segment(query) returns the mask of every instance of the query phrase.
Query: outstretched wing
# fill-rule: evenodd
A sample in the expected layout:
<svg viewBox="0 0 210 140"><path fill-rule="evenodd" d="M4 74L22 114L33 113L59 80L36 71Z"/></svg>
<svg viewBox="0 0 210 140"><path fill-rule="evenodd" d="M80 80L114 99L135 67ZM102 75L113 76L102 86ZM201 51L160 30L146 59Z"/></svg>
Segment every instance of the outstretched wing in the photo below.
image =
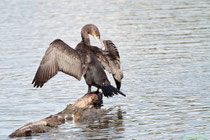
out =
<svg viewBox="0 0 210 140"><path fill-rule="evenodd" d="M106 57L103 52L103 50L98 48L98 47L93 46L89 46L90 48L90 49L94 55L104 68L106 70L111 73L111 71L108 59Z"/></svg>
<svg viewBox="0 0 210 140"><path fill-rule="evenodd" d="M112 75L113 75L114 79L118 89L120 89L121 85L121 81L123 77L123 74L121 66L119 53L116 47L112 41L108 40L104 40L103 42L105 47L105 50L102 50L103 54L106 58L108 60Z"/></svg>
<svg viewBox="0 0 210 140"><path fill-rule="evenodd" d="M61 71L69 75L74 77L79 80L81 80L82 75L83 71L82 66L81 59L79 55L76 50L73 49L60 39L57 39L51 43L44 56L43 57L39 67L37 71L33 81L32 80L32 84L34 84L34 87L41 87L50 79L58 73L58 71Z"/></svg>

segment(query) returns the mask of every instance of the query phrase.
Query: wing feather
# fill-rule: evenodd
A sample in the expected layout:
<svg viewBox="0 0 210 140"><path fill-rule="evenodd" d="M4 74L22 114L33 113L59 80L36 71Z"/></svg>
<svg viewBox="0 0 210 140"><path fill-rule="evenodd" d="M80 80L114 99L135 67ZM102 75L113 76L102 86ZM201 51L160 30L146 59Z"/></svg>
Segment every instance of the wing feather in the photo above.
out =
<svg viewBox="0 0 210 140"><path fill-rule="evenodd" d="M81 61L80 56L77 52L77 51L73 49L60 39L57 39L51 43L44 56L43 57L39 67L32 82L33 85L34 83L34 87L41 87L50 79L58 73L58 71L61 71L69 75L74 77L79 80L81 80L82 74L82 65Z"/></svg>
<svg viewBox="0 0 210 140"><path fill-rule="evenodd" d="M110 73L111 73L111 71L110 67L109 62L103 52L103 50L98 48L99 47L90 46L91 51L93 52L97 59L101 64L104 68L104 69Z"/></svg>
<svg viewBox="0 0 210 140"><path fill-rule="evenodd" d="M108 40L104 40L103 42L105 47L105 50L102 50L102 51L106 58L108 60L112 75L113 75L114 79L118 89L120 89L121 85L121 81L123 77L123 75L120 59L119 53L116 47L112 41Z"/></svg>
<svg viewBox="0 0 210 140"><path fill-rule="evenodd" d="M121 66L119 53L116 47L112 41L108 40L104 40L103 42L105 46L105 50L99 49L98 47L90 46L89 46L92 52L96 57L98 61L99 61L106 71L107 71L112 74L116 84L117 88L120 89L121 85L121 81L123 77L123 74Z"/></svg>

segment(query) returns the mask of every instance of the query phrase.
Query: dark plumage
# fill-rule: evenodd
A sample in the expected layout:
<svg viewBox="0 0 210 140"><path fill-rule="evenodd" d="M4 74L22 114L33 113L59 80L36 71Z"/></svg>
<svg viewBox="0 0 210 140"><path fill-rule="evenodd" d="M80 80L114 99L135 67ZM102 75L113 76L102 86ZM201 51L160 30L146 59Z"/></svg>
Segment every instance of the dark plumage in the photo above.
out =
<svg viewBox="0 0 210 140"><path fill-rule="evenodd" d="M80 80L83 75L85 79L88 86L88 92L91 93L91 86L95 86L99 89L102 89L104 96L108 97L118 93L125 96L122 92L118 90L120 87L121 80L123 77L118 52L114 44L110 41L104 41L105 50L90 45L90 40L88 34L92 35L96 39L97 39L101 46L100 39L100 34L98 29L95 25L87 24L82 28L81 33L82 41L77 45L75 49L73 49L60 39L54 40L50 45L42 59L33 81L34 87L41 87L50 79L57 74L58 71L61 71L76 78L76 79ZM111 73L112 73L116 83L118 89L112 86L109 81L104 70L104 68Z"/></svg>
<svg viewBox="0 0 210 140"><path fill-rule="evenodd" d="M111 71L112 74L118 89L120 90L121 85L121 81L123 77L123 74L120 62L120 58L119 53L116 47L112 41L108 40L104 40L103 42L105 46L105 51L104 49L103 53L106 57L109 63L109 64Z"/></svg>

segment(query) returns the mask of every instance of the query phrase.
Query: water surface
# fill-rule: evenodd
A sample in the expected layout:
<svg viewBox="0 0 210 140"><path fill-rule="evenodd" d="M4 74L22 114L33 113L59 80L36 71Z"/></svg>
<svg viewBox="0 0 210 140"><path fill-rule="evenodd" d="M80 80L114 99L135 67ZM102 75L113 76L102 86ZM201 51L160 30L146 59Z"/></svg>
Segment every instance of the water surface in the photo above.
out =
<svg viewBox="0 0 210 140"><path fill-rule="evenodd" d="M206 0L195 1L173 0L169 1L163 0L156 1L150 0L134 0L130 1L126 0L105 1L99 0L98 1L64 0L59 1L51 0L47 1L17 0L10 1L4 0L0 2L0 49L0 139L8 139L8 135L21 126L29 122L36 121L58 112L65 108L67 104L72 103L82 96L88 90L84 80L80 81L60 73L53 78L41 89L36 89L30 84L43 55L49 45L54 39L59 38L63 40L74 48L81 39L80 34L80 30L82 26L88 23L93 23L99 27L101 33L102 39L111 39L117 46L121 56L124 74L124 78L122 84L122 91L127 94L126 98L119 96L115 96L114 98L104 99L104 107L107 108L117 105L115 109L99 121L79 123L69 122L45 134L41 134L33 137L35 139L182 139L189 135L202 135L210 137L210 43L210 1Z"/></svg>

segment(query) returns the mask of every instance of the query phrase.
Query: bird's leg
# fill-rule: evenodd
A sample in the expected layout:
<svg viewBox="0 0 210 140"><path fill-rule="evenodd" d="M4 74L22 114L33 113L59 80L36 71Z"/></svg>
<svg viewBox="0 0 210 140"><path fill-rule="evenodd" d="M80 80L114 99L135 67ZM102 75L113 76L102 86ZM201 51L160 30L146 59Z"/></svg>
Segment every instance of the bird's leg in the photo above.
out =
<svg viewBox="0 0 210 140"><path fill-rule="evenodd" d="M88 85L88 93L91 93L91 86Z"/></svg>
<svg viewBox="0 0 210 140"><path fill-rule="evenodd" d="M99 88L93 93L99 94Z"/></svg>
<svg viewBox="0 0 210 140"><path fill-rule="evenodd" d="M88 94L97 94L98 98L98 99L94 104L93 103L94 107L98 108L102 108L100 107L103 106L103 94L99 92L99 88L96 88L98 89L94 92L91 92L91 86L88 85Z"/></svg>

